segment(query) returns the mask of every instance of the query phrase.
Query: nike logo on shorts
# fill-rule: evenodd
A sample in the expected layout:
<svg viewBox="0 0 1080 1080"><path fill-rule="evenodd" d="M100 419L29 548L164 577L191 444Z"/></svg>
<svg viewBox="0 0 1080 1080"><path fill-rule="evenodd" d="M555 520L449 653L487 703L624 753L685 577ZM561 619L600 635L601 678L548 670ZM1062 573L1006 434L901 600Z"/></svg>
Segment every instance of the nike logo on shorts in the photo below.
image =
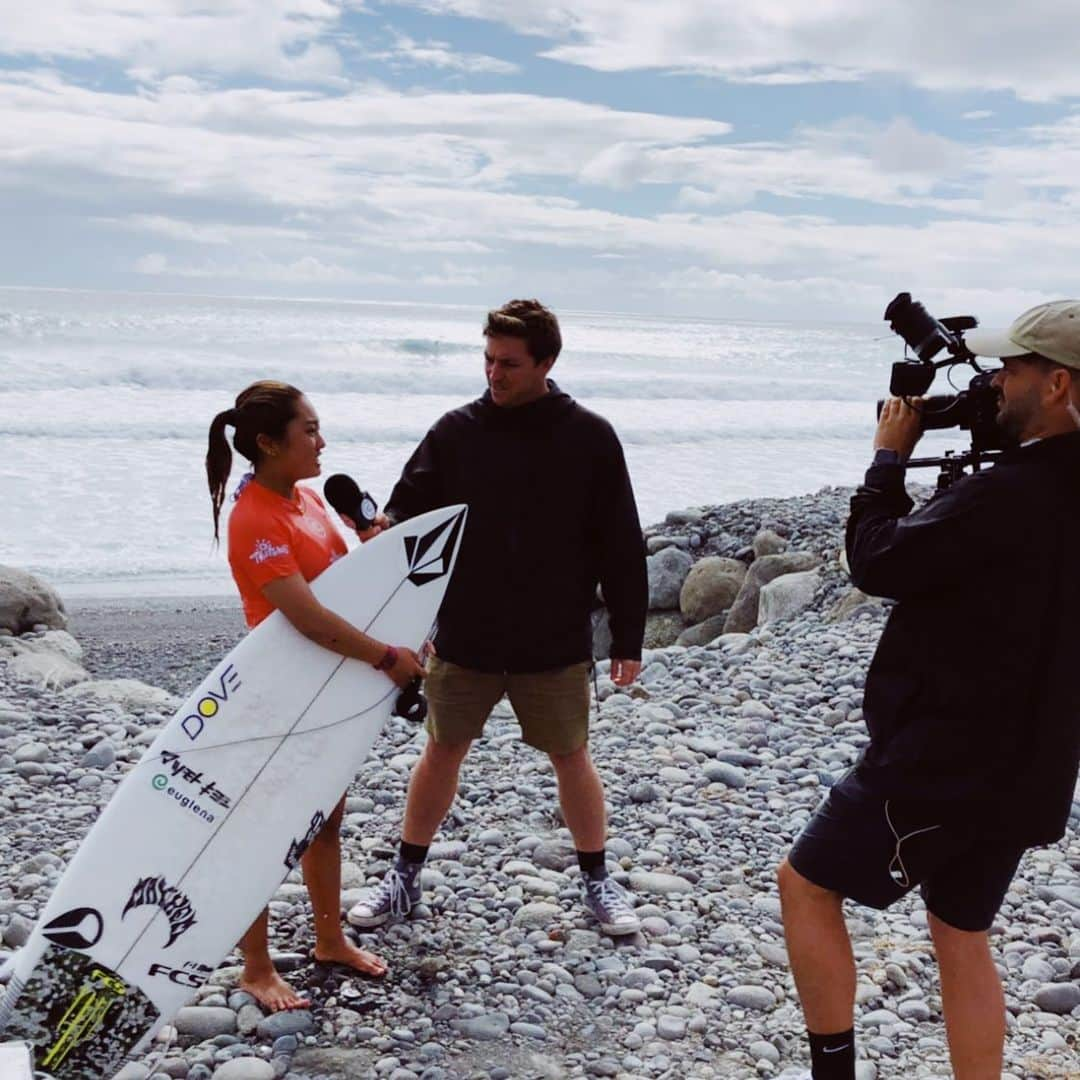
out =
<svg viewBox="0 0 1080 1080"><path fill-rule="evenodd" d="M822 1048L824 1053L826 1054L839 1052L849 1048L852 1044L844 1044L838 1047L828 1048Z"/></svg>

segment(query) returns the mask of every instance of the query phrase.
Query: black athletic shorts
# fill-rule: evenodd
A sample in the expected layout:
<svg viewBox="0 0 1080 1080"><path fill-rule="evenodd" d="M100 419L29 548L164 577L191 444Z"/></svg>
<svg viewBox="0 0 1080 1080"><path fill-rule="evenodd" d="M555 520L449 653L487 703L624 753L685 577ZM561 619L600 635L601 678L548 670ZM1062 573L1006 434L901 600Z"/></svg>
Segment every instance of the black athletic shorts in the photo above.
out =
<svg viewBox="0 0 1080 1080"><path fill-rule="evenodd" d="M1025 847L997 838L975 812L957 814L938 804L884 798L865 787L853 771L838 781L796 840L787 859L797 872L815 884L870 907L884 910L918 885L929 912L954 928L975 932L989 929L1014 876Z"/></svg>

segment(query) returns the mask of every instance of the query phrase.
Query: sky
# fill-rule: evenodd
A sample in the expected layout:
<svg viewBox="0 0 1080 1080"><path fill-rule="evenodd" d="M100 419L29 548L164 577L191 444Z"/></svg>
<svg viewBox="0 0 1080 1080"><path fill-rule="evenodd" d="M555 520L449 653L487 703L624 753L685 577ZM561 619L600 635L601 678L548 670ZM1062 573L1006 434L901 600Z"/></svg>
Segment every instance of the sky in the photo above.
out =
<svg viewBox="0 0 1080 1080"><path fill-rule="evenodd" d="M38 287L494 305L511 296L538 296L554 307L660 315L833 322L877 320L894 293L908 289L939 315L973 312L985 322L1006 320L1041 300L1072 295L1080 248L1080 29L1072 0L987 5L984 0L743 0L549 0L37 0L0 2L0 285Z"/></svg>

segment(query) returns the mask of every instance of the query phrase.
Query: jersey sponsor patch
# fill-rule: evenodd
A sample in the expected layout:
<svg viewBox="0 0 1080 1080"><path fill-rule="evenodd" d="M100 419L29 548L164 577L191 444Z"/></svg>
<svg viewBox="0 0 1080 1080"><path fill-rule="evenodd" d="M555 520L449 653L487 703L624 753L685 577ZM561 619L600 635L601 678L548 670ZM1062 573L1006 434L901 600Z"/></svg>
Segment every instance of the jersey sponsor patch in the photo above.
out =
<svg viewBox="0 0 1080 1080"><path fill-rule="evenodd" d="M288 555L290 551L288 545L274 545L268 539L258 539L248 559L254 562L260 564L277 557Z"/></svg>

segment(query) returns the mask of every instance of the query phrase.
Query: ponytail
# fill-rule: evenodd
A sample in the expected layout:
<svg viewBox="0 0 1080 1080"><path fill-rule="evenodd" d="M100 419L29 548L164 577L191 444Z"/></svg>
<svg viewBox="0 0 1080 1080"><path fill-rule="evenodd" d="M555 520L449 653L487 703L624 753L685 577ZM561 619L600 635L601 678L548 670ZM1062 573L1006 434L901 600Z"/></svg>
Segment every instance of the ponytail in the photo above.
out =
<svg viewBox="0 0 1080 1080"><path fill-rule="evenodd" d="M252 384L238 395L234 407L217 414L210 425L205 465L212 504L215 542L219 542L220 511L224 502L233 456L224 429L231 424L235 429L232 447L255 466L259 457L258 436L264 434L275 440L283 439L288 425L295 415L297 402L302 396L301 391L286 383L264 380Z"/></svg>
<svg viewBox="0 0 1080 1080"><path fill-rule="evenodd" d="M232 453L225 435L225 427L230 424L235 426L237 410L233 408L217 414L212 422L209 430L208 447L205 463L212 504L215 543L219 542L219 528L220 510L225 498L226 488L232 465Z"/></svg>

